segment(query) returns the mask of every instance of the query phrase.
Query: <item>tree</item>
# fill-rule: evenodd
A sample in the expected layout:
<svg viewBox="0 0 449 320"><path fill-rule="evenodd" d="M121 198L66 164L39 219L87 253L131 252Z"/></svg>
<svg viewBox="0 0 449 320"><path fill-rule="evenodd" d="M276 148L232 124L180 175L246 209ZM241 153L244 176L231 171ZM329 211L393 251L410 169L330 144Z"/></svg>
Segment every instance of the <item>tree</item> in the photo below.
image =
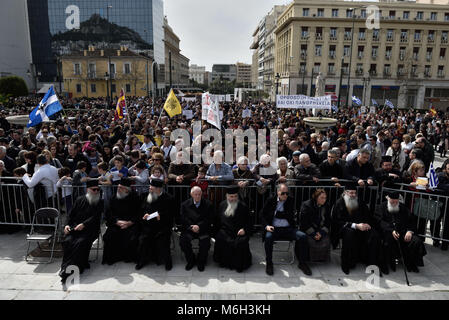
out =
<svg viewBox="0 0 449 320"><path fill-rule="evenodd" d="M13 97L26 96L27 96L29 92L26 84L24 80L21 78L17 76L9 76L0 79L0 94L8 96L9 95Z"/></svg>

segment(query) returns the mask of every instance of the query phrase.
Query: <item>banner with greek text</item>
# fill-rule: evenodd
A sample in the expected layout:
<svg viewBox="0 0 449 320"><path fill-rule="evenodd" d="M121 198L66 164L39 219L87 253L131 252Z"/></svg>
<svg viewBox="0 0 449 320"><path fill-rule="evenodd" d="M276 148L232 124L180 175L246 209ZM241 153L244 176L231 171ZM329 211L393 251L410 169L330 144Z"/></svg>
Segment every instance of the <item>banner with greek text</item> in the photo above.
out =
<svg viewBox="0 0 449 320"><path fill-rule="evenodd" d="M319 97L311 97L303 95L276 95L276 102L277 108L302 109L331 109L332 104L331 103L332 96L328 95Z"/></svg>

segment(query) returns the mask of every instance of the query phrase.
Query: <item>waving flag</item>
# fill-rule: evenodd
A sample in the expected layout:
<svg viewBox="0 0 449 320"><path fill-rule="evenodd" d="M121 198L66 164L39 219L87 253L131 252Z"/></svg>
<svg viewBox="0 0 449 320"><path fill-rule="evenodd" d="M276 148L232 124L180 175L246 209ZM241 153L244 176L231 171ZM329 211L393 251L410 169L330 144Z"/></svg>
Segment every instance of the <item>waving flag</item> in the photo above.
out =
<svg viewBox="0 0 449 320"><path fill-rule="evenodd" d="M395 107L392 102L387 99L385 101L385 105L391 108L392 109L396 108Z"/></svg>
<svg viewBox="0 0 449 320"><path fill-rule="evenodd" d="M433 162L432 164L431 162L428 174L429 182L429 188L432 189L436 189L439 183L439 181L433 166Z"/></svg>
<svg viewBox="0 0 449 320"><path fill-rule="evenodd" d="M171 119L174 115L182 114L182 109L178 99L177 98L173 91L173 89L171 89L163 108L167 113Z"/></svg>
<svg viewBox="0 0 449 320"><path fill-rule="evenodd" d="M336 105L332 105L331 109L333 110L331 111L338 112L338 107Z"/></svg>
<svg viewBox="0 0 449 320"><path fill-rule="evenodd" d="M46 94L40 102L38 106L30 113L29 118L30 119L27 125L27 128L35 126L44 121L48 121L50 116L62 110L63 109L53 88L53 86L51 86Z"/></svg>
<svg viewBox="0 0 449 320"><path fill-rule="evenodd" d="M117 102L115 113L115 117L114 120L123 119L125 113L126 103L124 92L123 88L122 87L120 94L120 96Z"/></svg>
<svg viewBox="0 0 449 320"><path fill-rule="evenodd" d="M437 112L435 108L431 105L430 106L430 111L432 115L432 116L436 116L437 114Z"/></svg>
<svg viewBox="0 0 449 320"><path fill-rule="evenodd" d="M362 104L361 100L357 97L356 96L352 96L352 100L356 105L360 106Z"/></svg>
<svg viewBox="0 0 449 320"><path fill-rule="evenodd" d="M372 103L374 106L378 106L378 104L376 100L374 99L372 99Z"/></svg>

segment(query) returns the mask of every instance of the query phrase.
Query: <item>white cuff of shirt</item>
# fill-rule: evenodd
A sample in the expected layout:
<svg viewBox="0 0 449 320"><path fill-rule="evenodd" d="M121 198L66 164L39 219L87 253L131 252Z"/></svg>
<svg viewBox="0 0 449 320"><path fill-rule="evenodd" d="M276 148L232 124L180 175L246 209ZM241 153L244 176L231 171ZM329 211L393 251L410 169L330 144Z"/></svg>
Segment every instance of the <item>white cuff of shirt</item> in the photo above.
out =
<svg viewBox="0 0 449 320"><path fill-rule="evenodd" d="M356 223L352 223L351 227L352 229L356 229Z"/></svg>

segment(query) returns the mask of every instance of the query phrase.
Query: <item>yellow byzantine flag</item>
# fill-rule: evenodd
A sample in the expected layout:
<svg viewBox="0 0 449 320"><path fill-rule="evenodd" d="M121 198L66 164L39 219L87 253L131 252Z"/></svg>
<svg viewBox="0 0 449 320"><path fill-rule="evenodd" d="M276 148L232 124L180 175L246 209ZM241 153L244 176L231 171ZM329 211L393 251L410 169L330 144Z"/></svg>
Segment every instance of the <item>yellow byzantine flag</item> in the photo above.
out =
<svg viewBox="0 0 449 320"><path fill-rule="evenodd" d="M170 118L174 116L182 113L182 109L180 104L172 89L171 89L167 99L164 105L163 109L166 111Z"/></svg>

